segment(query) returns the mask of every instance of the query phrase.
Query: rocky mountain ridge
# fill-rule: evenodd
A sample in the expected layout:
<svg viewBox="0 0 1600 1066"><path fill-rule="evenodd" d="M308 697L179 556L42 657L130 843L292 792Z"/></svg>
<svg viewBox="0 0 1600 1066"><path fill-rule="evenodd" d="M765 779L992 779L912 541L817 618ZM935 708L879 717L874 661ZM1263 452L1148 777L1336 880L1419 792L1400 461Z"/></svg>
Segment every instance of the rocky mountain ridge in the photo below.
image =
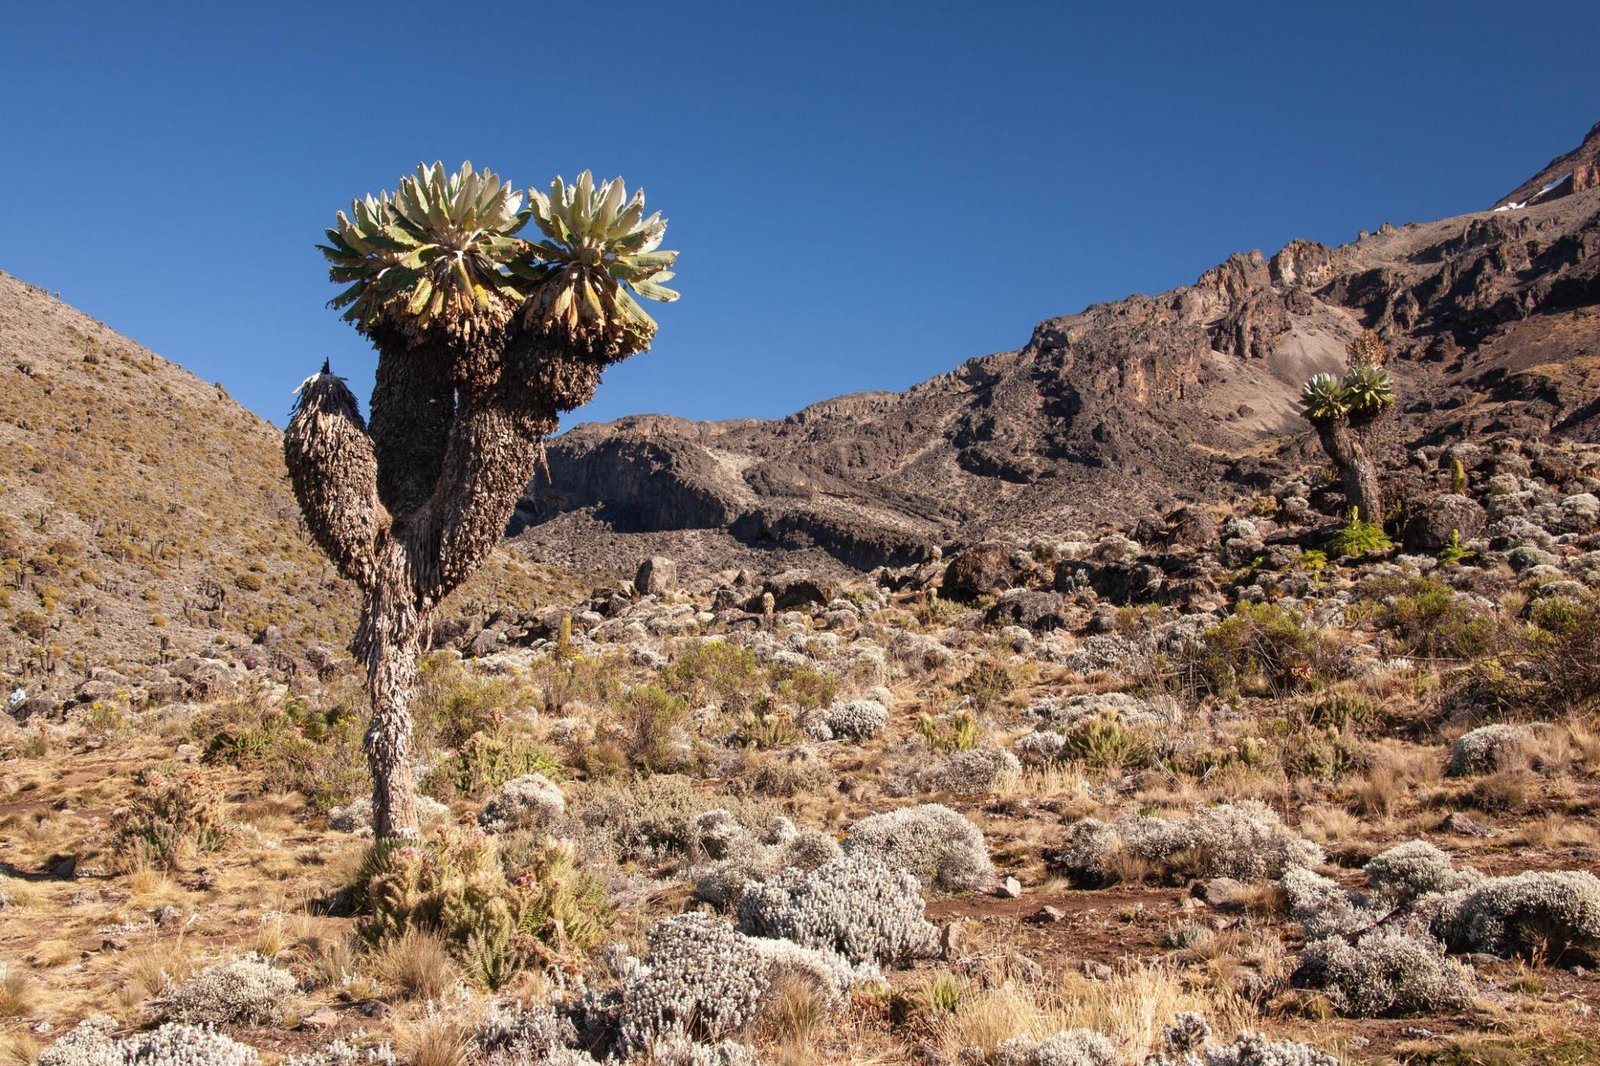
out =
<svg viewBox="0 0 1600 1066"><path fill-rule="evenodd" d="M654 415L574 428L549 447L550 480L535 482L517 515L522 542L535 558L589 565L630 564L650 549L705 556L710 567L761 558L857 568L914 562L935 546L982 540L999 529L1017 537L1100 523L1127 523L1176 503L1218 501L1259 491L1309 454L1309 432L1297 413L1298 388L1309 375L1341 366L1344 346L1361 328L1375 328L1388 343L1401 402L1394 441L1416 445L1486 431L1593 439L1600 410L1600 195L1587 176L1600 149L1600 128L1526 184L1543 189L1555 169L1574 177L1523 206L1382 229L1337 248L1297 239L1274 255L1235 254L1190 285L1154 296L1136 295L1040 323L1023 349L979 358L901 393L864 393L822 402L781 420L699 423Z"/></svg>

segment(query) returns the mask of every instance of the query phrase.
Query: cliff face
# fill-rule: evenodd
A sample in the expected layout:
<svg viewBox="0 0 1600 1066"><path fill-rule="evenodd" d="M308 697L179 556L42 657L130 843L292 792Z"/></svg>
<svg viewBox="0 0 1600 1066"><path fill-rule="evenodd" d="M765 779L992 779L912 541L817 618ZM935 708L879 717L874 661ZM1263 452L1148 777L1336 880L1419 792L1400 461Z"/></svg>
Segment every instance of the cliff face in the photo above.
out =
<svg viewBox="0 0 1600 1066"><path fill-rule="evenodd" d="M983 357L904 392L841 396L780 420L705 423L649 416L578 427L549 445L550 483L538 482L518 515L524 543L533 553L588 563L673 541L648 535L696 530L695 551L721 544L730 561L747 549L822 553L852 568L911 561L935 544L1133 519L1179 501L1225 498L1263 485L1310 436L1296 412L1299 387L1310 374L1342 367L1344 345L1362 328L1376 329L1388 342L1403 408L1398 433L1412 443L1493 429L1594 438L1600 421L1600 195L1591 174L1600 152L1599 125L1580 148L1560 158L1505 201L1524 205L1383 230L1336 248L1296 240L1273 256L1235 254L1188 286L1155 296L1134 296L1038 324L1024 349ZM1542 196L1517 197L1570 173Z"/></svg>

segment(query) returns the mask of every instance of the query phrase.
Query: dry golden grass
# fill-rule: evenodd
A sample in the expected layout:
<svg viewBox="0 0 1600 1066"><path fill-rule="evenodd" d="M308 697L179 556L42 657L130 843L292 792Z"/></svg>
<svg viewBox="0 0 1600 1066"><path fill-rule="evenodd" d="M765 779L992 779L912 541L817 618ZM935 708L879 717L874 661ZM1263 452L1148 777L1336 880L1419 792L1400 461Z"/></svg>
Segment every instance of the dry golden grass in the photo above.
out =
<svg viewBox="0 0 1600 1066"><path fill-rule="evenodd" d="M414 930L387 942L380 950L376 960L377 970L385 987L401 999L429 1002L438 1000L460 983L461 975L442 938L430 932Z"/></svg>
<svg viewBox="0 0 1600 1066"><path fill-rule="evenodd" d="M406 1024L401 1028L399 1045L411 1066L468 1066L469 1036L461 1019L444 1014L431 1012L419 1019Z"/></svg>
<svg viewBox="0 0 1600 1066"><path fill-rule="evenodd" d="M977 1046L989 1057L1001 1041L1020 1035L1040 1039L1066 1028L1088 1027L1106 1034L1127 1060L1138 1061L1158 1047L1161 1030L1178 1011L1191 1010L1206 1014L1221 1031L1233 1031L1254 1021L1254 1014L1234 999L1214 997L1189 989L1175 970L1163 965L1143 967L1100 982L1072 974L1053 976L1033 985L1013 978L992 987L965 986L953 1009L941 1012L928 1020L932 1043L944 1061L953 1061L962 1047Z"/></svg>
<svg viewBox="0 0 1600 1066"><path fill-rule="evenodd" d="M0 1019L15 1018L31 1014L38 1002L38 990L35 980L24 972L0 964Z"/></svg>

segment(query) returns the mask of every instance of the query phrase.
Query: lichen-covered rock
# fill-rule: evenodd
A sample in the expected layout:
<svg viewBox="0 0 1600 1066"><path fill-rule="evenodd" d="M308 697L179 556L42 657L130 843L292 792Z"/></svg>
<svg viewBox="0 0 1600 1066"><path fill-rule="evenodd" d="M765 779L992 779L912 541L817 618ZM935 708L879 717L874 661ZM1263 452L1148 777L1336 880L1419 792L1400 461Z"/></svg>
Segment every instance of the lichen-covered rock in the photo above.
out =
<svg viewBox="0 0 1600 1066"><path fill-rule="evenodd" d="M846 854L871 854L892 867L910 872L929 888L949 893L979 890L991 884L995 875L980 829L957 812L939 804L924 804L870 816L854 824L843 844Z"/></svg>
<svg viewBox="0 0 1600 1066"><path fill-rule="evenodd" d="M854 964L869 963L890 966L938 954L939 930L924 918L925 907L916 878L870 855L846 854L808 873L792 870L746 891L739 904L739 927L754 936L780 938L843 957Z"/></svg>

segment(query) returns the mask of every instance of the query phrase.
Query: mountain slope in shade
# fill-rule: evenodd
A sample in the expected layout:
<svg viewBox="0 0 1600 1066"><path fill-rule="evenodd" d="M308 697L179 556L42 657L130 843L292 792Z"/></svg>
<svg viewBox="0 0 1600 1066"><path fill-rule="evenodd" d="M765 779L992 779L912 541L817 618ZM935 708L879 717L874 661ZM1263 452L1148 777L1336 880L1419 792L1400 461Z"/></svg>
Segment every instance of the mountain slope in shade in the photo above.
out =
<svg viewBox="0 0 1600 1066"><path fill-rule="evenodd" d="M1039 323L1025 348L974 360L905 392L844 395L779 420L700 423L649 415L575 428L549 446L550 483L537 482L519 513L523 543L535 558L594 564L631 559L644 550L678 550L720 566L767 551L864 567L919 559L932 545L1130 520L1181 501L1222 499L1260 489L1291 455L1308 455L1309 429L1296 413L1299 387L1312 373L1341 369L1345 344L1362 328L1374 328L1387 340L1403 407L1397 435L1413 442L1493 428L1594 436L1600 384L1596 339L1600 316L1600 190L1586 188L1518 210L1492 211L1379 230L1337 248L1296 240L1271 257L1236 254L1188 286L1155 296L1138 295ZM1573 157L1593 155L1592 136Z"/></svg>
<svg viewBox="0 0 1600 1066"><path fill-rule="evenodd" d="M250 657L292 670L309 645L342 650L353 629L358 592L338 577L302 531L281 458L281 431L195 377L31 285L0 272L0 456L0 682L29 689L70 687L94 666L130 666L242 648L265 633L282 641ZM501 603L529 604L547 587L545 574L503 551L486 573L459 594L458 610L481 613Z"/></svg>

